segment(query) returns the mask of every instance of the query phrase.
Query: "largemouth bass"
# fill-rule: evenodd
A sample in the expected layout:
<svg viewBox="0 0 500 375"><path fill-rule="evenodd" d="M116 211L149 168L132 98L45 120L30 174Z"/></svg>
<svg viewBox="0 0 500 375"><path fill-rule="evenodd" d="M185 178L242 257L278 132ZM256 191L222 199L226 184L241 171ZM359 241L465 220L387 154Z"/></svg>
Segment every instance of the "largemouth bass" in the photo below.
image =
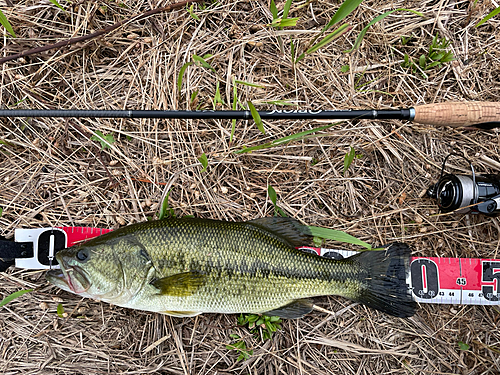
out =
<svg viewBox="0 0 500 375"><path fill-rule="evenodd" d="M310 243L310 230L293 219L272 217L242 222L229 222L195 218L167 219L130 225L93 239L83 244L62 250L55 256L61 268L48 271L47 279L58 287L81 296L100 300L124 307L162 313L180 317L208 313L264 313L285 318L299 318L312 310L311 296L340 295L395 316L406 317L413 315L416 307L406 283L409 270L410 250L406 244L395 243L380 251L367 251L342 260L327 259L294 248Z"/></svg>

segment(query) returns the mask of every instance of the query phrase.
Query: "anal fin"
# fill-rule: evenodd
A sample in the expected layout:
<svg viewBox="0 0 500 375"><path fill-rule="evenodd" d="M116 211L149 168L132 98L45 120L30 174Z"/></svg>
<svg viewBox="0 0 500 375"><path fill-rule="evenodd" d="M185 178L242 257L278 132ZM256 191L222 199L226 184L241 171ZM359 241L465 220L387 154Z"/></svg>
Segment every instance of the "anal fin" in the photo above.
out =
<svg viewBox="0 0 500 375"><path fill-rule="evenodd" d="M300 299L292 302L279 308L263 313L269 316L277 316L281 318L288 319L297 319L302 317L306 314L312 311L313 305L310 300L304 299Z"/></svg>
<svg viewBox="0 0 500 375"><path fill-rule="evenodd" d="M176 317L192 317L200 314L203 312L187 311L161 311L160 313Z"/></svg>

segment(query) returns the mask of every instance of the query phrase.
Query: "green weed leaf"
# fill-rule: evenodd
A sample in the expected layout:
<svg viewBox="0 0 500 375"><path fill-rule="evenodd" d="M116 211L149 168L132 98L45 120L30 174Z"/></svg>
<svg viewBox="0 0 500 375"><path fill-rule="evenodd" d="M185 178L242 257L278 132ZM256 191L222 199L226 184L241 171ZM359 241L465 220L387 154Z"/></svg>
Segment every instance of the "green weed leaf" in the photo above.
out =
<svg viewBox="0 0 500 375"><path fill-rule="evenodd" d="M341 71L342 73L346 73L349 72L350 68L350 66L349 65L345 65L341 67Z"/></svg>
<svg viewBox="0 0 500 375"><path fill-rule="evenodd" d="M315 247L321 247L324 241L325 240L319 237L313 237L313 243Z"/></svg>
<svg viewBox="0 0 500 375"><path fill-rule="evenodd" d="M101 150L103 150L107 148L111 148L111 146L115 141L115 140L112 134L110 134L104 135L101 131L97 130L96 130L94 135L91 138L91 140L100 142L101 146Z"/></svg>
<svg viewBox="0 0 500 375"><path fill-rule="evenodd" d="M348 243L361 246L366 248L370 250L373 249L371 245L348 234L341 231L325 228L310 226L308 226L312 236L341 242Z"/></svg>
<svg viewBox="0 0 500 375"><path fill-rule="evenodd" d="M347 152L344 158L344 166L343 173L345 174L346 170L347 171L355 157L355 150L351 145L348 154Z"/></svg>
<svg viewBox="0 0 500 375"><path fill-rule="evenodd" d="M252 101L247 101L248 106L250 110L255 123L260 131L264 134L265 134L265 131L262 120L259 113L258 112L255 107L251 102Z"/></svg>
<svg viewBox="0 0 500 375"><path fill-rule="evenodd" d="M419 66L423 69L425 69L426 65L426 57L425 55L421 55L419 59Z"/></svg>
<svg viewBox="0 0 500 375"><path fill-rule="evenodd" d="M33 289L29 289L25 290L21 290L13 293L6 297L1 301L0 302L0 307L1 307L9 303L13 300L21 296L22 295L33 291Z"/></svg>
<svg viewBox="0 0 500 375"><path fill-rule="evenodd" d="M242 313L238 319L238 324L243 326L247 324L249 329L254 335L256 337L261 337L264 341L272 338L273 333L280 329L282 321L280 317L276 316L272 316L252 314L248 314L244 316Z"/></svg>
<svg viewBox="0 0 500 375"><path fill-rule="evenodd" d="M60 302L57 307L57 314L60 318L64 318L64 308L62 304Z"/></svg>
<svg viewBox="0 0 500 375"><path fill-rule="evenodd" d="M238 358L237 356L237 361L245 360L249 359L250 356L253 355L253 350L248 350L246 346L246 343L242 340L241 340L233 344L230 344L225 346L227 350L236 350L239 354ZM236 339L240 339L239 335L233 334L232 334L229 336Z"/></svg>
<svg viewBox="0 0 500 375"><path fill-rule="evenodd" d="M469 350L470 349L470 345L468 345L468 344L461 341L459 341L458 344L460 350L465 351Z"/></svg>
<svg viewBox="0 0 500 375"><path fill-rule="evenodd" d="M207 157L205 153L203 153L198 159L202 165L203 167L203 169L201 171L202 173L207 171L208 164L208 160Z"/></svg>
<svg viewBox="0 0 500 375"><path fill-rule="evenodd" d="M9 33L12 37L16 37L16 36L11 25L6 17L0 9L0 22Z"/></svg>
<svg viewBox="0 0 500 375"><path fill-rule="evenodd" d="M189 8L188 12L190 16L194 19L198 21L200 21L200 19L194 12L193 7L194 9L194 4L192 4Z"/></svg>

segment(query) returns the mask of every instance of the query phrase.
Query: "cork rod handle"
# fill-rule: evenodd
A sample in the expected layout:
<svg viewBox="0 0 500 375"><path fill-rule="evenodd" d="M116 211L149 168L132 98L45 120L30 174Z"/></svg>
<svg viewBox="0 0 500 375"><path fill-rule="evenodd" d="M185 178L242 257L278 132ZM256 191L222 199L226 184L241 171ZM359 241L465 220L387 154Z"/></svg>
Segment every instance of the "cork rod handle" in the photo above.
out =
<svg viewBox="0 0 500 375"><path fill-rule="evenodd" d="M446 103L429 104L414 107L415 113L414 122L439 126L464 127L482 123L493 122L500 122L500 102L448 102Z"/></svg>

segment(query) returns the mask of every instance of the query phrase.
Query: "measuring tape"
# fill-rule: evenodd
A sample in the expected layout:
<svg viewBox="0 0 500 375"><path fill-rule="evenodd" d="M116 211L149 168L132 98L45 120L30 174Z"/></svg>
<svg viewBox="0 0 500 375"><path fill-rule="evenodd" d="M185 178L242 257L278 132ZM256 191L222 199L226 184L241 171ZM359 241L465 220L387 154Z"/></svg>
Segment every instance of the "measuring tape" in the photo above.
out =
<svg viewBox="0 0 500 375"><path fill-rule="evenodd" d="M500 305L500 259L454 258L428 257L412 257L407 282L416 301L422 303L488 305ZM110 229L103 229L87 227L53 227L55 228L21 229L15 229L15 242L22 243L29 243L34 250L24 258L16 258L15 263L17 268L38 269L46 269L58 267L51 265L55 262L54 255L58 251L111 231ZM330 249L310 247L300 247L301 250L313 253L327 258L342 259L357 254L356 251Z"/></svg>

